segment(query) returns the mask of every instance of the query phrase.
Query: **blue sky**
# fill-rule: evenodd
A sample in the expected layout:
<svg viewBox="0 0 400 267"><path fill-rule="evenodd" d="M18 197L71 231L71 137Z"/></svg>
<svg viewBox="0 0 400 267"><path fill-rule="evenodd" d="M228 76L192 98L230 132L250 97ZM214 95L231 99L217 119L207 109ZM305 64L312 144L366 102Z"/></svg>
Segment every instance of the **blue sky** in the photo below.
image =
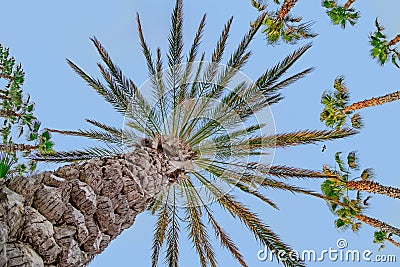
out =
<svg viewBox="0 0 400 267"><path fill-rule="evenodd" d="M159 46L166 52L170 13L174 4L172 0L131 1L125 0L110 1L98 0L58 2L43 0L39 1L9 1L2 3L0 42L3 46L10 47L13 56L23 64L27 80L24 88L36 103L36 113L44 127L63 129L75 129L87 127L84 118L91 118L119 126L124 120L92 90L88 88L66 64L65 58L69 58L91 74L97 74L96 64L98 57L89 37L96 36L108 50L115 62L139 85L147 79L147 71L144 58L141 54L136 30L135 13L140 13L147 42L153 50ZM324 125L318 120L321 109L320 98L323 91L331 88L336 75L345 75L353 102L399 90L400 75L398 70L392 65L381 67L369 58L368 34L374 30L374 20L377 16L387 29L386 33L391 37L400 32L400 21L397 14L400 4L397 0L370 0L358 1L353 5L361 12L362 16L357 26L344 30L332 26L319 1L300 0L293 10L293 14L300 15L306 20L316 21L312 29L320 35L313 40L313 47L293 68L291 73L310 67L316 67L315 72L283 91L285 99L272 107L277 133L305 129L325 129ZM321 145L311 145L276 151L275 163L314 169L320 169L323 164L334 164L333 156L335 152L355 150L359 151L362 167L373 167L377 174L376 180L383 184L400 187L397 168L400 145L398 140L400 103L391 103L378 108L371 108L362 112L366 126L358 135L348 139L327 143L327 152L321 153ZM322 201L309 197L268 190L268 195L279 204L280 211L276 211L251 198L243 198L276 233L297 250L312 249L319 251L336 247L336 241L340 238L345 238L352 249L377 251L378 246L372 244L373 229L364 225L359 233L337 231L333 225L334 218ZM185 22L184 27L186 45L190 43L203 14L207 12L207 22L201 50L212 51L225 22L233 15L234 19L228 45L228 52L233 49L257 14L248 1L226 0L214 1L184 1ZM90 267L117 266L150 266L152 232L154 221L149 214L140 214L133 226L112 242L103 254L95 258ZM254 79L267 68L307 41L302 41L297 45L267 46L263 36L259 33L251 46L254 55L244 69L245 74ZM258 261L256 253L262 248L242 225L215 209L225 228L237 243L250 266L255 267L280 265ZM367 214L386 221L400 227L399 203L384 197L374 196ZM55 136L56 148L62 150L79 148L89 144L86 140L71 137ZM190 244L182 239L181 266L198 266L198 260ZM220 267L238 266L228 253L215 243ZM380 254L395 254L400 262L400 253L390 244ZM311 262L307 266L337 266L337 262L326 262L320 263ZM319 190L319 182L304 182L303 186ZM343 263L342 266L367 266L374 263ZM42 165L41 170L53 167L49 165ZM397 266L393 262L380 265Z"/></svg>

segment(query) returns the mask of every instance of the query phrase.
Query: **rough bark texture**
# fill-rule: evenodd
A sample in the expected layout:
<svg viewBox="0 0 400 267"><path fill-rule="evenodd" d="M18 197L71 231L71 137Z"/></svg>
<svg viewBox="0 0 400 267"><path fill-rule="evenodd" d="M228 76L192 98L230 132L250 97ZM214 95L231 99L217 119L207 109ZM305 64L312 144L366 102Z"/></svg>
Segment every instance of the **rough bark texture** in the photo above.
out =
<svg viewBox="0 0 400 267"><path fill-rule="evenodd" d="M399 33L396 37L389 41L388 45L391 46L397 44L399 41L400 43L400 35Z"/></svg>
<svg viewBox="0 0 400 267"><path fill-rule="evenodd" d="M355 1L356 0L348 0L345 4L343 8L345 9L343 10L347 10Z"/></svg>
<svg viewBox="0 0 400 267"><path fill-rule="evenodd" d="M296 3L299 0L285 0L281 7L277 20L280 21L284 19L284 18L290 11Z"/></svg>
<svg viewBox="0 0 400 267"><path fill-rule="evenodd" d="M352 182L347 182L346 185L347 188L359 191L366 191L372 193L384 195L388 196L392 198L400 199L400 189L387 186L384 186L376 182L368 181L350 181Z"/></svg>
<svg viewBox="0 0 400 267"><path fill-rule="evenodd" d="M397 228L385 223L373 218L367 216L362 214L360 214L356 216L356 219L375 228L380 229L387 232L387 233L391 233L400 237L400 229Z"/></svg>
<svg viewBox="0 0 400 267"><path fill-rule="evenodd" d="M187 165L188 155L184 156L179 152L176 157L176 147L165 144L166 150L162 152L154 148L143 146L128 154L90 160L80 164L76 163L62 167L53 172L46 172L29 177L21 177L13 178L8 182L0 181L0 267L24 266L28 267L37 266L85 266L92 260L94 256L102 252L108 244L124 230L132 225L137 214L141 213L156 194L168 186Z"/></svg>
<svg viewBox="0 0 400 267"><path fill-rule="evenodd" d="M347 112L358 110L368 107L380 105L390 102L392 102L400 99L400 91L396 91L398 92L391 93L377 98L373 98L354 103L349 106L345 107L344 111Z"/></svg>
<svg viewBox="0 0 400 267"><path fill-rule="evenodd" d="M400 243L397 242L390 238L385 239L397 247L399 247L400 249Z"/></svg>

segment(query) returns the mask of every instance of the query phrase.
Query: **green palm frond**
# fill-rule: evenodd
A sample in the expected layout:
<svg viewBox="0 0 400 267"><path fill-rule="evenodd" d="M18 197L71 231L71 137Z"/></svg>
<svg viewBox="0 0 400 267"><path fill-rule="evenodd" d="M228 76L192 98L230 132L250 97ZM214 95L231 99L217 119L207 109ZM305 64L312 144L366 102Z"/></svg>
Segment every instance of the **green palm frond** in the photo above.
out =
<svg viewBox="0 0 400 267"><path fill-rule="evenodd" d="M354 113L354 111L349 111L345 109L349 106L350 100L350 96L349 91L345 84L344 77L340 76L335 79L333 87L334 87L334 90L324 92L321 98L321 104L325 105L320 115L320 121L325 123L325 125L331 128L340 129L349 124L355 129L360 129L363 125L363 121L359 113ZM351 123L347 123L348 120Z"/></svg>
<svg viewBox="0 0 400 267"><path fill-rule="evenodd" d="M327 9L326 13L330 17L331 21L334 25L339 25L344 29L348 23L352 26L354 26L357 22L357 21L360 17L360 13L353 8L338 5L336 0L324 0L321 5Z"/></svg>
<svg viewBox="0 0 400 267"><path fill-rule="evenodd" d="M215 257L215 253L209 238L206 227L202 220L202 214L200 202L193 186L189 180L183 180L184 188L188 205L184 208L186 216L186 221L188 221L189 238L190 238L195 246L200 259L201 266L208 266L208 262L212 267L217 267L217 262Z"/></svg>
<svg viewBox="0 0 400 267"><path fill-rule="evenodd" d="M305 39L315 38L318 34L313 33L311 27L315 23L311 21L301 23L303 17L295 17L290 14L288 14L282 19L279 18L279 10L274 12L267 12L267 15L263 21L263 28L262 32L266 35L267 43L273 45L278 44L281 39L284 43L291 44L296 44L298 40Z"/></svg>
<svg viewBox="0 0 400 267"><path fill-rule="evenodd" d="M222 246L228 249L230 252L236 259L242 267L248 267L243 258L243 257L239 251L239 250L235 244L228 235L219 224L217 220L215 219L210 210L207 206L203 206L211 223L214 230L216 236L220 241Z"/></svg>
<svg viewBox="0 0 400 267"><path fill-rule="evenodd" d="M357 133L357 131L350 129L344 129L340 130L335 130L331 131L327 130L307 130L294 132L290 133L280 134L263 137L256 138L249 140L251 145L255 146L266 147L284 147L300 145L305 144L312 144L318 142L343 138L353 135Z"/></svg>
<svg viewBox="0 0 400 267"><path fill-rule="evenodd" d="M391 59L392 63L398 68L400 68L400 63L399 65L400 57L400 53L396 46L400 40L400 35L397 35L393 40L388 40L386 35L383 32L385 28L379 23L378 18L376 18L375 23L376 31L369 36L371 48L370 53L371 51L371 57L377 60L380 65L383 65Z"/></svg>
<svg viewBox="0 0 400 267"><path fill-rule="evenodd" d="M178 100L178 104L181 104L187 97L191 98L188 91L189 84L188 81L189 78L192 73L193 67L193 63L197 57L199 47L203 33L203 32L205 25L206 15L205 13L200 23L194 39L191 47L188 54L187 58L186 67L180 83L180 91Z"/></svg>
<svg viewBox="0 0 400 267"><path fill-rule="evenodd" d="M65 135L77 136L89 138L97 140L101 140L103 142L115 145L123 146L122 131L118 134L113 134L108 132L93 130L83 130L73 131L49 129L50 132L57 133Z"/></svg>
<svg viewBox="0 0 400 267"><path fill-rule="evenodd" d="M216 197L217 201L221 207L225 209L231 214L233 218L237 218L246 225L256 238L271 251L285 251L286 253L290 253L291 249L290 247L282 242L277 235L270 230L268 226L261 222L261 221L256 214L252 212L246 207L242 204L234 199L234 197L228 194L224 194L219 188L214 185L203 176L198 173L193 173ZM294 260L290 258L286 258L286 260L281 262L286 266L305 266L302 262Z"/></svg>
<svg viewBox="0 0 400 267"><path fill-rule="evenodd" d="M220 241L222 246L229 250L235 259L240 263L242 267L247 267L247 265L244 260L243 257L234 243L229 236L223 229L219 224L212 214L212 212L204 202L198 192L193 186L192 182L189 180L184 181L188 184L189 188L193 190L192 192L194 192L198 198L197 199L202 203L200 203L203 210L207 213L207 217L209 218L209 222L211 222L215 235Z"/></svg>
<svg viewBox="0 0 400 267"><path fill-rule="evenodd" d="M168 224L168 220L169 212L168 202L165 202L162 208L158 209L157 220L155 227L155 230L153 235L152 256L152 267L156 267L158 262L160 252L163 245L165 241L166 232Z"/></svg>
<svg viewBox="0 0 400 267"><path fill-rule="evenodd" d="M172 190L172 201L173 199L172 205L169 206L168 219L168 225L166 235L166 243L167 247L165 257L165 263L170 267L178 267L179 255L179 237L180 229L177 206L175 202L176 196L176 192L174 187Z"/></svg>
<svg viewBox="0 0 400 267"><path fill-rule="evenodd" d="M280 178L286 178L284 179L291 178L326 178L331 176L329 175L328 175L323 172L318 171L299 168L284 166L280 165L272 166L266 166L262 164L257 164L256 162L256 164L252 166L252 167L256 169L256 171L261 173Z"/></svg>
<svg viewBox="0 0 400 267"><path fill-rule="evenodd" d="M99 158L104 157L111 156L122 153L122 150L115 147L108 146L108 148L100 147L91 147L81 150L63 151L59 151L46 154L42 155L40 154L32 155L31 158L37 161L48 161L60 163L65 162L72 162L85 160L89 160L93 158Z"/></svg>

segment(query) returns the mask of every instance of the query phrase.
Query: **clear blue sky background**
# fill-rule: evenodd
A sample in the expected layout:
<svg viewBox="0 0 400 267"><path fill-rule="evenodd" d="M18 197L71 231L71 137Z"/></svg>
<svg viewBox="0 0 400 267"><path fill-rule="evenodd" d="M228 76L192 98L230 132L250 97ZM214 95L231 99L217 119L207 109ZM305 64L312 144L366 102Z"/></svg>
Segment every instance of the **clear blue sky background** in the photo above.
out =
<svg viewBox="0 0 400 267"><path fill-rule="evenodd" d="M39 1L2 1L0 43L10 48L17 61L22 62L27 78L25 89L37 104L36 113L44 127L63 129L76 129L86 127L84 118L92 118L115 125L121 125L123 121L111 107L83 83L66 64L65 58L71 59L90 73L97 74L95 62L99 59L94 48L88 38L94 35L100 39L113 58L127 74L139 85L147 79L147 72L144 59L141 54L136 31L135 13L140 12L144 30L148 43L154 49L158 46L166 52L170 13L174 4L172 0L130 1L126 0L108 1L101 0ZM368 34L374 30L374 19L378 16L387 29L386 33L391 37L400 32L400 21L398 17L400 2L396 0L368 0L358 1L353 5L362 12L362 16L357 26L344 31L338 27L332 26L319 1L300 0L292 12L316 23L312 28L320 35L313 40L314 46L294 67L292 72L312 66L317 67L313 73L289 88L284 93L285 99L279 104L272 107L277 131L282 132L303 129L325 129L324 125L318 121L321 109L320 98L323 91L331 88L336 76L344 74L354 101L399 90L400 71L390 64L382 68L369 58ZM400 187L398 171L400 143L398 138L400 128L398 119L400 103L391 103L381 107L368 109L362 112L366 125L359 135L349 139L327 143L327 152L321 153L321 145L311 145L276 151L275 163L314 169L320 169L323 164L334 165L333 154L338 151L359 150L362 167L374 167L377 174L376 180L384 184ZM280 211L274 210L251 198L243 199L288 243L298 250L309 249L321 251L330 247L335 248L337 239L344 238L348 241L349 249L371 250L377 253L378 246L372 244L373 229L364 225L359 233L337 231L333 225L334 218L322 201L309 197L274 191L267 192L278 203ZM209 14L201 50L211 51L225 22L233 15L234 20L228 46L230 52L248 28L250 21L256 17L257 13L247 0L225 0L185 1L185 43L190 44L203 12ZM95 258L90 267L123 266L149 266L154 219L149 214L141 214L133 226L112 242L103 254ZM259 34L251 46L254 55L243 71L251 78L256 78L260 73L306 41L295 46L283 45L275 47L267 46L263 36ZM261 248L244 226L215 209L225 228L237 243L251 267L278 266L278 264L258 261L255 253ZM382 219L400 227L399 203L388 198L376 196L372 200L369 215ZM76 138L55 136L56 148L62 150L78 148L89 144L86 140ZM199 266L197 257L190 244L182 239L181 266ZM220 267L239 266L228 253L215 243ZM334 263L327 261L321 263L310 262L307 266L368 266L375 263ZM381 254L396 254L399 263L400 252L388 244ZM303 182L303 186L319 190L319 182ZM394 263L388 263L381 266L399 266ZM42 170L53 166L43 165Z"/></svg>

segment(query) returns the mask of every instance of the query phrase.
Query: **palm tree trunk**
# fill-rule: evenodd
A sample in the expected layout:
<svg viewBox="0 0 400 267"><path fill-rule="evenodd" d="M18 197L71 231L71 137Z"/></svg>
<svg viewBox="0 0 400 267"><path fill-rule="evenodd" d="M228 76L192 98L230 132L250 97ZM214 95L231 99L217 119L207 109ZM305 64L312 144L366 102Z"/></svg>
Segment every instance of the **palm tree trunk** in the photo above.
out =
<svg viewBox="0 0 400 267"><path fill-rule="evenodd" d="M400 249L400 243L397 242L390 238L385 239L397 247L399 247Z"/></svg>
<svg viewBox="0 0 400 267"><path fill-rule="evenodd" d="M369 107L374 106L380 105L391 102L396 101L400 99L400 91L396 91L398 92L391 93L377 98L373 98L354 103L349 106L345 107L344 112L348 112L358 110Z"/></svg>
<svg viewBox="0 0 400 267"><path fill-rule="evenodd" d="M169 184L177 179L176 170L171 172L169 156L162 152L153 148L143 146L130 153L90 160L80 164L76 163L64 166L52 172L45 172L28 177L20 177L12 178L8 181L0 181L0 266L12 267L17 266L52 266L85 266L125 229L132 225L136 216L144 210L157 193L167 188Z"/></svg>
<svg viewBox="0 0 400 267"><path fill-rule="evenodd" d="M280 21L284 19L284 18L290 11L296 3L299 0L285 0L281 7L277 20L278 21Z"/></svg>
<svg viewBox="0 0 400 267"><path fill-rule="evenodd" d="M389 41L388 45L391 46L397 44L399 41L400 43L400 35L399 33L396 37Z"/></svg>
<svg viewBox="0 0 400 267"><path fill-rule="evenodd" d="M373 218L367 216L362 214L360 214L355 216L355 218L362 222L369 225L373 227L384 231L388 233L391 233L400 237L400 229L397 228L392 226Z"/></svg>
<svg viewBox="0 0 400 267"><path fill-rule="evenodd" d="M5 110L0 110L0 117L8 118L13 117L21 117L21 114L17 113L13 111Z"/></svg>
<svg viewBox="0 0 400 267"><path fill-rule="evenodd" d="M1 73L0 74L0 78L9 79L7 80L11 80L14 78L12 76ZM0 70L2 70L1 68Z"/></svg>
<svg viewBox="0 0 400 267"><path fill-rule="evenodd" d="M343 10L347 10L355 1L356 0L348 0L345 4L343 8L345 9Z"/></svg>
<svg viewBox="0 0 400 267"><path fill-rule="evenodd" d="M12 152L21 151L28 152L33 151L38 149L38 146L36 145L17 144L10 144L6 145L0 144L0 151L5 151Z"/></svg>
<svg viewBox="0 0 400 267"><path fill-rule="evenodd" d="M366 191L371 193L385 195L391 197L391 198L400 199L400 189L387 186L384 186L378 183L370 181L351 181L346 183L346 187L353 190L362 191Z"/></svg>

